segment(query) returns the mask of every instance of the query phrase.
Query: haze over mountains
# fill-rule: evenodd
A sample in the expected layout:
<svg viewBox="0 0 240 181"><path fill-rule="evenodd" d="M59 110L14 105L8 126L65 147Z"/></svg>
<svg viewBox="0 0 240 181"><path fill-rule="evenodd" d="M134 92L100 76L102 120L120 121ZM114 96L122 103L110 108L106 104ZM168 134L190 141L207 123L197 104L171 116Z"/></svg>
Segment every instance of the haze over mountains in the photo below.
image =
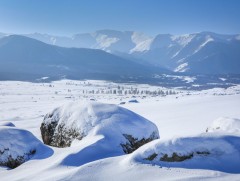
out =
<svg viewBox="0 0 240 181"><path fill-rule="evenodd" d="M0 60L2 77L6 76L6 72L18 73L23 75L26 73L35 74L39 74L47 76L65 76L75 78L96 78L96 76L105 77L150 76L155 74L164 73L167 69L173 72L180 72L198 74L240 74L240 35L222 35L210 32L205 32L181 35L160 34L154 37L151 37L139 32L129 31L101 30L91 33L77 34L71 37L51 36L53 35L35 33L33 34L26 34L22 36L16 35L6 36L8 35L0 32Z"/></svg>
<svg viewBox="0 0 240 181"><path fill-rule="evenodd" d="M110 80L134 76L136 77L141 76L150 76L155 73L165 72L165 70L143 65L136 63L100 50L81 48L66 48L48 44L42 42L28 37L17 35L9 35L11 36L6 36L0 39L0 69L1 79L12 79L16 80L16 75L20 79L25 79L25 77L32 77L29 79L34 79L46 76L58 79L65 77L73 79L81 79L85 78L92 79L105 79Z"/></svg>

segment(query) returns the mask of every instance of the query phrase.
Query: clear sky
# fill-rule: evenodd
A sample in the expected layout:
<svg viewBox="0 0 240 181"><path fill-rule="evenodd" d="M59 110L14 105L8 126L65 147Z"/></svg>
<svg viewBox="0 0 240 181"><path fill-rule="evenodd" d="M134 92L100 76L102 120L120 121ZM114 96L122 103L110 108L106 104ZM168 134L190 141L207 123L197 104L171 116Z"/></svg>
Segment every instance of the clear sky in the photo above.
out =
<svg viewBox="0 0 240 181"><path fill-rule="evenodd" d="M70 35L78 33L91 32L102 29L127 30L132 30L144 32L150 35L154 35L160 33L180 34L204 31L210 31L227 34L240 33L240 0L0 0L0 32L11 33L31 33L36 32L60 35Z"/></svg>

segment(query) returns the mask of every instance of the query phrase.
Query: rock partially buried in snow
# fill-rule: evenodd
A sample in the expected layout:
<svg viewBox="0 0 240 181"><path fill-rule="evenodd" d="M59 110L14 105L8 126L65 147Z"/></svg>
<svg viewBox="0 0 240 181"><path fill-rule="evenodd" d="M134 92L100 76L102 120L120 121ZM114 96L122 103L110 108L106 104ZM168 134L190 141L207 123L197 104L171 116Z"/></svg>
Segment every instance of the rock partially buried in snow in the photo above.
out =
<svg viewBox="0 0 240 181"><path fill-rule="evenodd" d="M71 103L55 109L50 113L46 115L41 126L41 132L44 143L52 146L59 147L66 147L71 146L72 140L80 140L85 137L90 136L103 135L105 140L108 140L109 144L113 145L113 149L121 149L125 153L131 153L142 145L159 138L158 130L155 124L131 111L121 107L115 105L99 103L90 101L92 102L77 102Z"/></svg>
<svg viewBox="0 0 240 181"><path fill-rule="evenodd" d="M38 140L33 134L28 131L20 129L13 127L4 126L0 126L0 166L6 166L10 168L14 168L20 165L26 161L32 158L32 157L36 152L39 146L44 146L41 141Z"/></svg>
<svg viewBox="0 0 240 181"><path fill-rule="evenodd" d="M221 117L213 121L212 125L211 126L207 128L206 132L218 132L236 134L240 134L240 119L224 117Z"/></svg>
<svg viewBox="0 0 240 181"><path fill-rule="evenodd" d="M206 133L193 137L188 137L165 141L156 141L135 151L135 152L128 157L131 159L140 162L146 163L155 164L165 167L175 167L197 169L202 169L215 170L232 173L240 173L240 169L239 165L240 161L240 137L237 135L231 135L211 133Z"/></svg>

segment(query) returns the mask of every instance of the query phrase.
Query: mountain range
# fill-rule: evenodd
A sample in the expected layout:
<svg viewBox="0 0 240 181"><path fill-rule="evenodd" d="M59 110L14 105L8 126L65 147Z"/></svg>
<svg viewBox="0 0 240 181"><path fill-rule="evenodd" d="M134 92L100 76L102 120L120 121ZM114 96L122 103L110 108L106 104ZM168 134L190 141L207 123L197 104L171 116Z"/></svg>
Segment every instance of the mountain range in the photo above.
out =
<svg viewBox="0 0 240 181"><path fill-rule="evenodd" d="M0 39L0 75L1 79L16 79L16 75L20 79L34 79L45 76L58 79L64 77L72 79L98 79L115 80L127 78L134 76L135 77L149 77L156 73L165 72L168 70L158 69L152 66L146 66L120 57L106 52L102 50L81 48L68 48L47 44L37 40L23 36L17 35L9 35Z"/></svg>
<svg viewBox="0 0 240 181"><path fill-rule="evenodd" d="M38 64L38 71L42 65L44 68L43 74L47 72L53 76L63 76L78 77L93 74L125 76L130 76L134 75L143 76L158 73L162 73L168 70L174 72L178 72L196 74L240 74L240 35L223 35L211 32L204 32L181 35L160 34L153 37L138 32L130 31L100 30L92 33L87 33L77 34L71 37L57 36L39 33L19 35L8 35L0 32L0 56L1 72L6 71L6 66L10 69L17 68L18 72L23 72L21 66L30 66L29 63ZM35 73L33 69L31 73Z"/></svg>

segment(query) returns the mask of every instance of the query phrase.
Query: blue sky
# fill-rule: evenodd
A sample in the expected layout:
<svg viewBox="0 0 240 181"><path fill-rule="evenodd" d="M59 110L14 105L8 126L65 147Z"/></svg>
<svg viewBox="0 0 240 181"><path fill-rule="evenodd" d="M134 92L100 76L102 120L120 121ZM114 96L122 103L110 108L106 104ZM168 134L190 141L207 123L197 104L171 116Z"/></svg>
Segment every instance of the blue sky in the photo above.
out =
<svg viewBox="0 0 240 181"><path fill-rule="evenodd" d="M150 35L154 35L160 33L166 33L177 34L190 33L204 31L210 31L227 34L240 33L240 0L0 0L0 32L11 33L31 33L36 32L60 35L70 35L78 33L91 32L101 29L130 30L134 30L146 33Z"/></svg>

